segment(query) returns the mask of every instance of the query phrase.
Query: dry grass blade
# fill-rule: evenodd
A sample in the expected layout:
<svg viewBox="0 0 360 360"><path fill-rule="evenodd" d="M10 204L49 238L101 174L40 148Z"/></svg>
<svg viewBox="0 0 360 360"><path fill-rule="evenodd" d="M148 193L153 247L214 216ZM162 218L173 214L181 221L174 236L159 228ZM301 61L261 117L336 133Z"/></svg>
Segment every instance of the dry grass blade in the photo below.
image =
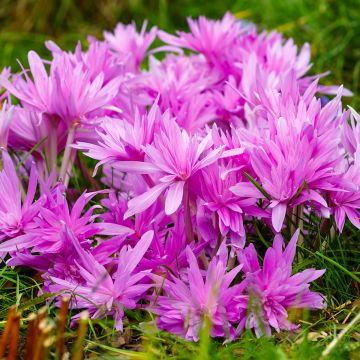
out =
<svg viewBox="0 0 360 360"><path fill-rule="evenodd" d="M14 316L11 326L11 337L9 346L9 350L7 359L10 360L15 360L17 357L19 339L20 321L20 313L16 313Z"/></svg>
<svg viewBox="0 0 360 360"><path fill-rule="evenodd" d="M38 314L38 319L39 323L46 318L47 312L48 312L48 308L45 306L43 306L43 307L39 309Z"/></svg>
<svg viewBox="0 0 360 360"><path fill-rule="evenodd" d="M322 354L321 358L325 358L331 353L348 331L350 331L353 326L355 326L358 321L360 321L360 310L358 313L348 325L337 335L322 353Z"/></svg>
<svg viewBox="0 0 360 360"><path fill-rule="evenodd" d="M2 359L4 355L6 348L6 346L8 342L9 336L11 333L12 326L13 320L16 315L16 310L15 306L11 306L9 310L7 319L5 327L1 337L0 344L0 359Z"/></svg>
<svg viewBox="0 0 360 360"><path fill-rule="evenodd" d="M58 355L59 359L62 359L63 355L65 352L65 329L68 311L69 302L69 298L67 297L63 297L61 301L60 311L59 315L58 326L58 343L57 341L58 349Z"/></svg>
<svg viewBox="0 0 360 360"><path fill-rule="evenodd" d="M55 337L49 337L44 341L43 348L43 359L48 359L50 351L51 346L53 345L55 341ZM61 360L61 358L59 359Z"/></svg>
<svg viewBox="0 0 360 360"><path fill-rule="evenodd" d="M28 324L26 336L25 355L25 360L32 360L33 358L34 348L34 344L36 340L36 334L38 323L38 319L36 314L32 313L31 313L28 318Z"/></svg>
<svg viewBox="0 0 360 360"><path fill-rule="evenodd" d="M46 315L49 309L45 306L38 311L37 317L34 322L34 326L32 338L32 344L30 353L27 358L28 359L36 360L42 358L40 358L42 350L42 345L44 340L43 335L43 330L47 325Z"/></svg>
<svg viewBox="0 0 360 360"><path fill-rule="evenodd" d="M38 329L38 334L36 340L35 339L34 354L33 359L36 360L42 360L43 358L44 347L44 343L47 339L48 338L53 327L51 324L49 324L47 319L43 319L39 322Z"/></svg>
<svg viewBox="0 0 360 360"><path fill-rule="evenodd" d="M83 357L83 346L85 337L87 332L88 318L88 313L87 311L83 311L80 316L79 325L77 332L77 338L74 347L72 359L75 360L81 360Z"/></svg>
<svg viewBox="0 0 360 360"><path fill-rule="evenodd" d="M36 360L40 360L40 357L42 353L42 347L44 339L43 338L43 330L46 326L47 324L47 320L43 319L44 320L39 321L36 331L36 335L34 343L34 348L33 359Z"/></svg>

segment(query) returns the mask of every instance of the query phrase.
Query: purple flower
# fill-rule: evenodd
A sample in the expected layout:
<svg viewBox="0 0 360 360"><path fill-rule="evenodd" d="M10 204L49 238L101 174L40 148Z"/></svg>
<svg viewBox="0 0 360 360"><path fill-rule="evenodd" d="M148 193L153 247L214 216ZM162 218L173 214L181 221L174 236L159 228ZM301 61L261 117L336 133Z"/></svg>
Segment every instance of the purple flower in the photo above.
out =
<svg viewBox="0 0 360 360"><path fill-rule="evenodd" d="M189 33L179 31L177 32L178 38L159 30L159 35L160 39L169 44L181 47L184 47L203 54L211 66L216 66L223 71L226 71L231 64L233 57L229 56L229 52L237 45L237 41L244 32L240 24L231 13L226 13L222 20L209 20L202 16L197 21L190 18L188 18L188 24L191 32Z"/></svg>
<svg viewBox="0 0 360 360"><path fill-rule="evenodd" d="M115 168L119 161L143 161L145 155L143 147L153 142L155 129L161 125L159 124L169 118L169 114L161 114L156 101L148 113L140 114L140 109L136 107L133 123L129 123L126 119L122 120L113 118L104 118L99 126L97 131L99 139L97 144L82 142L78 142L74 147L83 150L86 155L99 161L96 166L94 172L96 173L98 167L104 164L112 164Z"/></svg>
<svg viewBox="0 0 360 360"><path fill-rule="evenodd" d="M342 188L334 188L334 190L329 191L330 205L333 209L336 225L340 232L342 232L345 222L346 216L354 226L360 229L360 153L360 147L358 147L357 151L354 155L355 157L354 162L343 175L342 179L346 181L346 186Z"/></svg>
<svg viewBox="0 0 360 360"><path fill-rule="evenodd" d="M148 160L144 162L125 162L121 164L122 170L127 171L145 174L155 174L159 176L159 183L151 188L146 192L130 200L128 204L129 208L124 217L128 217L143 211L156 201L163 191L168 190L165 202L165 212L168 216L178 210L183 198L184 187L187 182L196 172L217 160L220 156L222 149L220 148L214 149L205 154L212 144L210 132L202 141L196 136L190 136L185 130L181 130L173 119L164 122L162 129L155 137L152 145L148 145L144 150ZM177 144L176 148L173 144Z"/></svg>
<svg viewBox="0 0 360 360"><path fill-rule="evenodd" d="M137 32L135 23L124 25L120 23L117 25L113 34L109 32L104 32L104 37L110 48L114 51L116 55L120 56L122 61L125 63L130 62L129 68L134 72L140 70L140 66L142 61L146 55L147 50L155 39L157 34L157 27L152 27L149 32L146 32L147 22L146 20L142 26L140 33Z"/></svg>
<svg viewBox="0 0 360 360"><path fill-rule="evenodd" d="M309 291L310 283L324 274L325 270L308 269L302 272L292 275L292 264L296 250L296 245L299 234L298 229L283 252L282 248L284 245L283 238L279 235L276 236L272 247L267 249L264 259L263 266L260 267L257 254L253 244L238 252L238 259L240 264L243 264L243 271L245 275L244 281L246 282L246 295L242 295L237 298L239 301L239 310L248 309L248 314L246 324L246 328L253 328L257 336L264 335L271 335L271 328L273 328L278 332L281 330L291 330L297 327L289 322L287 309L292 308L301 308L320 309L325 307L323 296L316 292Z"/></svg>
<svg viewBox="0 0 360 360"><path fill-rule="evenodd" d="M140 263L141 268L146 269L151 269L154 273L166 276L169 274L179 274L187 264L187 258L186 253L187 243L184 219L184 215L182 211L177 211L174 226L169 228L169 224L173 221L170 217L165 217L161 223L158 218L153 215L152 226L155 230L153 241L146 255ZM199 256L203 250L206 244L204 242L196 243L193 241L189 246L195 255ZM155 208L151 208L140 214L136 215L135 220L139 217L145 217L147 212L149 216L153 213L148 211Z"/></svg>
<svg viewBox="0 0 360 360"><path fill-rule="evenodd" d="M10 94L5 90L4 92L2 87L0 84L0 101L3 102L6 98L11 105L11 99ZM8 79L11 75L11 68L9 67L7 68L3 68L1 72L0 73L0 77L6 79Z"/></svg>
<svg viewBox="0 0 360 360"><path fill-rule="evenodd" d="M52 284L48 284L48 289L52 292L64 291L73 294L75 298L71 304L73 308L80 309L86 308L89 311L91 318L95 319L110 315L114 316L116 329L122 331L123 327L122 319L124 315L124 308L129 309L135 309L138 301L143 295L153 284L143 283L142 280L149 275L149 271L142 271L138 272L136 268L152 241L153 233L150 231L145 234L134 248L127 247L123 247L118 254L116 271L110 272L95 259L91 254L80 247L78 243L74 239L74 245L81 261L76 263L78 270L80 281L69 281L54 277L50 277Z"/></svg>
<svg viewBox="0 0 360 360"><path fill-rule="evenodd" d="M6 150L0 151L0 235L0 241L3 241L14 238L33 228L32 222L34 217L40 212L41 204L39 201L33 203L37 185L37 175L34 167L31 168L31 172L29 180L27 192L24 201L21 200L21 194L20 181L16 173L16 170L12 160ZM0 253L6 251L8 250L0 249ZM6 245L6 242L0 245L1 246Z"/></svg>
<svg viewBox="0 0 360 360"><path fill-rule="evenodd" d="M350 107L351 113L351 127L348 122L344 122L342 138L342 143L346 150L349 155L353 158L357 150L360 146L360 116L355 110Z"/></svg>
<svg viewBox="0 0 360 360"><path fill-rule="evenodd" d="M343 111L342 97L351 94L341 86L321 86L320 81L328 73L306 76L311 66L309 44L300 48L277 32L257 32L257 28L226 13L221 20L188 19L189 32L179 31L173 36L154 27L146 32L146 21L138 33L135 24L118 24L113 33L104 32L104 41L89 37L87 50L78 43L73 52L64 51L51 41L45 43L52 56L50 61L43 60L33 50L28 53L29 69L14 75L6 68L0 74L0 205L0 257L10 266L26 266L41 272L44 280L43 292L73 293L72 309L87 309L93 319L113 317L116 329L122 329L124 310L144 307L158 315L158 327L195 341L204 322L211 325L211 336L235 339L246 328L254 329L257 336L297 328L288 320L288 308L320 309L325 306L321 294L310 291L310 283L323 274L324 270L308 269L292 275L292 268L299 231L295 233L286 248L279 233L267 249L261 266L253 244L246 246L245 242L263 227L278 233L295 221L307 237L314 233L312 223L326 223L323 218L334 217L337 228L342 232L346 219L360 230L360 116L352 109ZM157 35L165 43L149 51ZM316 94L336 95L326 103ZM12 105L10 96L15 96L20 104ZM93 179L88 172L95 165ZM94 176L102 166L102 176ZM161 51L165 56L155 57Z"/></svg>
<svg viewBox="0 0 360 360"><path fill-rule="evenodd" d="M203 126L216 118L216 110L213 92L220 80L219 75L216 71L208 68L203 58L196 55L190 57L182 56L177 56L170 54L162 62L150 57L150 69L143 77L139 85L153 101L160 95L159 100L159 106L163 112L169 111L172 116L176 118L177 123L184 129L192 134L203 127Z"/></svg>
<svg viewBox="0 0 360 360"><path fill-rule="evenodd" d="M239 181L239 177L235 171L232 171L233 167L231 161L227 167L219 165L215 163L202 170L200 174L201 196L205 201L204 206L217 215L220 233L224 236L230 230L240 238L245 239L245 231L243 222L245 215L260 216L266 216L266 212L260 209L256 203L262 196L260 192L250 183L240 183L236 185Z"/></svg>
<svg viewBox="0 0 360 360"><path fill-rule="evenodd" d="M52 119L48 116L42 115L41 113L17 106L13 107L13 114L9 131L8 145L11 149L19 151L32 152L32 159L36 162L39 177L44 178L44 174L47 173L46 168L51 169L55 165L51 161L64 150L66 142L67 128L66 124L62 122L58 123L56 129L53 125Z"/></svg>
<svg viewBox="0 0 360 360"><path fill-rule="evenodd" d="M339 125L346 120L346 115L339 111L341 90L336 98L329 102L325 107L321 107L320 101L313 96L316 82L308 89L304 95L300 95L294 82L294 78L290 76L280 92L262 93L261 98L263 104L258 114L268 121L264 129L253 131L244 129L240 132L244 146L249 150L252 169L255 173L259 183L271 198L270 207L272 211L272 224L277 233L281 230L288 206L293 206L308 202L313 202L321 207L325 216L328 212L326 202L320 191L333 189L338 186L339 178L339 168L344 159L340 151L340 138ZM289 102L292 106L286 106Z"/></svg>
<svg viewBox="0 0 360 360"><path fill-rule="evenodd" d="M45 44L48 49L52 52L53 57L66 55L71 61L74 67L81 64L83 70L89 73L91 81L95 80L98 75L103 74L104 76L104 84L106 84L113 79L124 75L125 70L123 65L112 53L107 43L98 41L96 39L89 36L88 39L89 45L87 51L83 52L80 40L77 45L74 53L67 53L64 51L52 41L46 41Z"/></svg>
<svg viewBox="0 0 360 360"><path fill-rule="evenodd" d="M3 106L0 110L0 148L5 149L7 148L9 130L13 112L13 107L7 108L7 104L5 102Z"/></svg>
<svg viewBox="0 0 360 360"><path fill-rule="evenodd" d="M32 81L24 70L24 79L18 77L14 85L4 77L0 77L0 85L4 86L9 92L20 100L23 106L31 110L35 110L53 117L55 122L58 118L70 125L80 122L85 122L90 113L109 105L117 93L120 79L116 78L104 85L104 76L102 72L93 80L90 79L90 74L85 70L79 62L75 67L70 58L66 53L59 54L52 60L50 68L50 75L47 74L44 64L36 52L30 51L28 55L28 59L33 80Z"/></svg>
<svg viewBox="0 0 360 360"><path fill-rule="evenodd" d="M66 244L63 242L62 229L65 224L78 239L82 246L89 246L89 239L95 235L118 235L125 236L134 232L130 229L121 225L111 223L95 222L96 218L100 215L93 214L95 209L101 208L101 205L94 205L90 207L82 214L85 207L88 203L98 192L88 193L84 192L75 202L71 208L64 194L64 185L60 184L52 189L43 186L42 205L38 210L38 214L32 214L31 224L27 230L22 232L16 236L0 245L0 251L13 251L32 248L32 252L51 253L56 253L62 250Z"/></svg>
<svg viewBox="0 0 360 360"><path fill-rule="evenodd" d="M157 324L159 328L176 334L189 340L198 340L199 332L203 324L204 318L207 317L211 323L211 336L216 337L223 337L234 338L235 333L234 324L240 321L239 314L235 307L236 303L234 299L235 295L241 292L242 285L238 285L230 286L235 277L241 269L242 265L237 266L229 272L227 272L226 265L226 259L218 257L214 257L209 264L207 271L202 271L199 267L198 263L194 254L188 246L186 252L189 265L187 269L187 278L183 279L172 276L164 281L161 278L158 280L164 294L159 296L153 295L154 304L150 306L150 310L159 316L157 319Z"/></svg>

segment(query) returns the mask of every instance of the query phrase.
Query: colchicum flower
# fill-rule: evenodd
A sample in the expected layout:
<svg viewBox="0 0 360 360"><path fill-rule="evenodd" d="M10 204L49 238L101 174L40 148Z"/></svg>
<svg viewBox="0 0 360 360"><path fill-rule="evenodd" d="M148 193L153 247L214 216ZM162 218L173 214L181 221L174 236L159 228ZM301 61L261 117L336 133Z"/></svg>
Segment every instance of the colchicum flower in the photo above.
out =
<svg viewBox="0 0 360 360"><path fill-rule="evenodd" d="M241 269L242 265L237 266L229 272L227 272L226 265L227 258L214 257L209 264L207 271L203 272L200 268L194 254L189 247L186 250L189 265L186 279L177 278L173 276L162 283L160 278L159 281L165 294L153 297L155 304L150 307L153 312L159 315L157 322L158 327L188 339L197 341L199 338L199 332L203 324L205 316L209 319L211 324L211 336L216 337L224 337L233 338L235 334L234 324L239 321L239 313L235 310L236 302L233 297L240 292L242 285L230 286L235 277Z"/></svg>
<svg viewBox="0 0 360 360"><path fill-rule="evenodd" d="M160 133L154 137L153 145L149 145L143 149L148 159L144 162L124 162L121 166L123 171L134 172L144 174L155 174L159 176L159 184L152 187L146 192L130 200L128 204L129 208L124 217L129 217L146 209L154 203L161 193L168 189L165 202L165 213L168 215L173 214L179 207L182 201L185 185L196 172L216 161L220 156L222 149L218 148L209 151L205 154L212 144L211 133L201 140L196 136L190 136L185 130L181 130L174 120L170 119L164 123ZM176 147L172 146L176 143Z"/></svg>
<svg viewBox="0 0 360 360"><path fill-rule="evenodd" d="M309 291L310 283L324 274L325 270L308 269L300 273L292 274L292 265L295 255L297 242L299 234L298 229L285 249L283 251L284 243L280 235L277 235L274 240L273 246L266 251L262 267L260 267L257 254L253 244L238 252L238 260L243 266L243 271L245 275L244 281L246 282L246 295L242 295L237 298L239 302L238 306L241 312L246 308L248 309L246 327L254 329L257 336L264 335L271 335L271 328L273 328L278 332L281 330L290 330L298 328L288 320L288 309L295 308L297 309L301 308L320 309L325 307L324 298L320 293Z"/></svg>
<svg viewBox="0 0 360 360"><path fill-rule="evenodd" d="M10 156L6 150L0 150L0 242L6 240L14 238L33 228L32 222L35 216L39 213L41 206L41 201L34 201L37 184L37 177L35 168L32 165L27 192L24 200L22 201L21 195L20 180L16 172L16 169ZM6 245L8 243L7 242L0 244L0 246ZM0 253L8 250L0 249Z"/></svg>
<svg viewBox="0 0 360 360"><path fill-rule="evenodd" d="M73 308L81 309L85 308L89 311L91 318L102 318L108 315L112 315L115 320L115 327L118 331L123 329L122 319L124 315L124 308L131 309L135 309L138 301L142 296L153 284L141 281L149 275L149 271L142 271L138 272L136 268L152 241L153 233L150 231L145 234L134 248L124 247L119 251L117 262L117 267L112 274L94 258L91 254L80 247L75 240L74 245L78 253L81 263L76 263L80 279L80 283L71 282L59 278L51 277L50 279L53 284L49 285L50 292L64 291L71 292L75 297Z"/></svg>
<svg viewBox="0 0 360 360"><path fill-rule="evenodd" d="M120 80L117 78L104 85L104 76L101 72L94 80L91 80L88 72L83 70L82 64L73 65L68 55L64 53L55 57L52 62L50 68L50 75L47 74L44 64L37 53L30 51L28 55L28 59L31 73L34 80L31 80L24 70L24 75L25 79L17 78L14 84L3 77L0 78L0 84L20 100L22 105L27 108L54 117L55 120L59 119L68 123L86 121L90 113L103 107L110 104L118 90Z"/></svg>

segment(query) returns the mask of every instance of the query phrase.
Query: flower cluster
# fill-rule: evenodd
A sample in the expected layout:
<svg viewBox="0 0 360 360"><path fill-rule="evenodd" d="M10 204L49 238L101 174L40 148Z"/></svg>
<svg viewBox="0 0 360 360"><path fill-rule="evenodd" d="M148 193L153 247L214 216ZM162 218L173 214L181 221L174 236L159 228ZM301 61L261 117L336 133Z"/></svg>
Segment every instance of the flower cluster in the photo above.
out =
<svg viewBox="0 0 360 360"><path fill-rule="evenodd" d="M245 328L254 329L257 336L297 328L288 318L288 308L322 309L326 300L318 293L310 291L310 283L321 276L325 270L308 269L293 275L292 268L298 237L309 236L303 224L310 218L322 223L331 218L340 233L347 219L360 230L360 116L352 109L342 110L341 97L352 94L342 87L318 85L324 74L310 76L310 47L306 43L301 49L277 32L258 32L255 26L238 20L228 13L220 20L188 19L190 32L166 33L154 27L147 31L145 22L138 33L135 24L117 26L114 33L105 32L103 42L90 37L87 51L78 45L74 52L66 52L52 42L45 43L52 55L51 61L42 60L33 50L28 55L29 68L16 73L3 69L0 79L0 257L10 266L26 266L41 272L43 279L43 292L71 294L73 309L87 309L93 319L112 317L118 330L123 328L124 310L142 307L156 314L157 327L196 341L205 318L211 322L211 336L235 339ZM275 238L266 251L262 268L253 242L254 226L260 222ZM280 233L293 235L287 247ZM160 61L154 56L159 52L165 53ZM156 37L162 46L153 48ZM295 231L294 218L302 232Z"/></svg>

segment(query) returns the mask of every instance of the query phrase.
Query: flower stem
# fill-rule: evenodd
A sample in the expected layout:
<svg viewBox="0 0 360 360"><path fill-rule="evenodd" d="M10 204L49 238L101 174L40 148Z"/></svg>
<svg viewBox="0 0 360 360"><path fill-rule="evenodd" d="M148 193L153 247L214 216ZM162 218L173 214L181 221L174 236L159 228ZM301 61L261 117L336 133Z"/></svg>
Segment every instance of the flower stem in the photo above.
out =
<svg viewBox="0 0 360 360"><path fill-rule="evenodd" d="M303 247L304 245L304 239L303 234L304 226L304 222L303 215L304 217L303 205L298 205L292 209L291 221L291 225L290 229L291 231L291 235L293 235L297 229L300 229L300 231L297 243L298 246ZM298 261L303 261L304 259L302 252L301 255L299 252L298 257Z"/></svg>
<svg viewBox="0 0 360 360"><path fill-rule="evenodd" d="M234 255L235 256L231 256L231 253L228 260L227 268L229 272L230 271L235 267L236 260L236 256Z"/></svg>
<svg viewBox="0 0 360 360"><path fill-rule="evenodd" d="M63 181L66 187L67 186L69 179L69 174L71 163L70 159L72 155L72 150L71 146L74 140L75 132L76 128L76 124L73 124L70 128L68 134L67 140L64 153L59 177L63 180Z"/></svg>
<svg viewBox="0 0 360 360"><path fill-rule="evenodd" d="M304 214L304 209L303 205L299 205L297 210L298 224L299 229L300 227L300 232L298 240L298 244L302 245L303 247L304 243L303 231L304 229L304 218L303 220Z"/></svg>
<svg viewBox="0 0 360 360"><path fill-rule="evenodd" d="M142 176L146 183L149 187L150 188L154 187L155 185L154 181L151 178L148 174L143 174Z"/></svg>
<svg viewBox="0 0 360 360"><path fill-rule="evenodd" d="M189 197L189 193L188 182L186 182L184 188L183 198L184 206L185 227L185 231L186 235L187 243L191 243L194 239L194 235L191 218L191 213Z"/></svg>
<svg viewBox="0 0 360 360"><path fill-rule="evenodd" d="M50 174L54 167L56 168L57 164L57 123L53 122L51 124L50 134L48 139L49 145L49 162L48 166L49 172Z"/></svg>
<svg viewBox="0 0 360 360"><path fill-rule="evenodd" d="M215 213L215 228L218 235L217 240L217 242L213 251L213 256L217 256L216 255L222 243L224 238L223 237L220 230L219 222L219 218L218 213Z"/></svg>

